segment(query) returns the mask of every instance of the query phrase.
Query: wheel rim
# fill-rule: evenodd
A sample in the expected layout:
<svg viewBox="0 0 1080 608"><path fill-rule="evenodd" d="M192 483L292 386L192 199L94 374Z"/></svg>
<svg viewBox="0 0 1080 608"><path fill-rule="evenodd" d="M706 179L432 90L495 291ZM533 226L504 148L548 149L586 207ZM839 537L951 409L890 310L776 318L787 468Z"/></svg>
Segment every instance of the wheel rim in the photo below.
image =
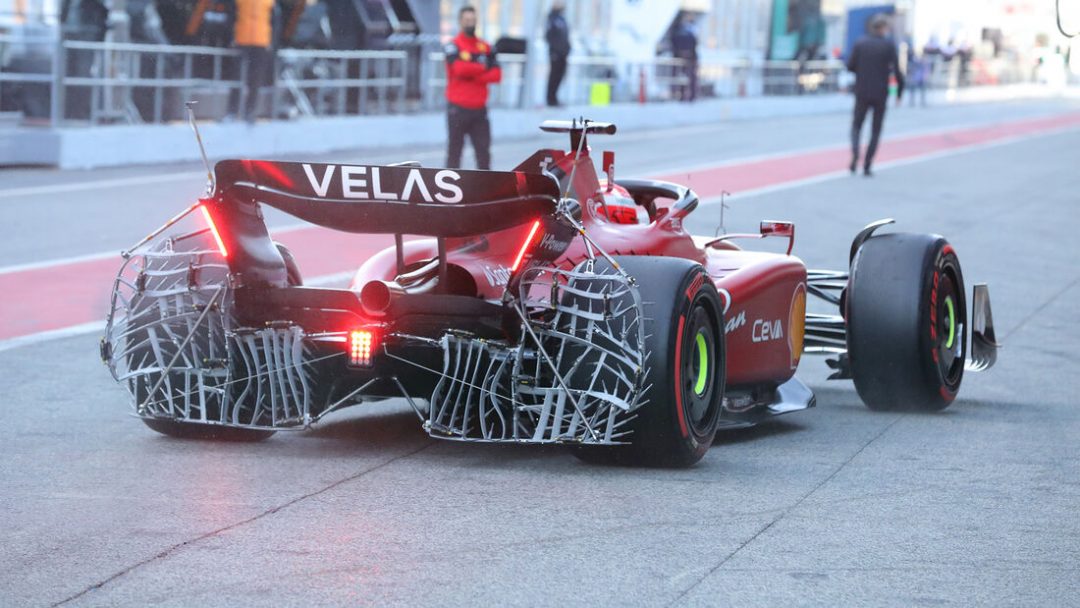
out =
<svg viewBox="0 0 1080 608"><path fill-rule="evenodd" d="M706 435L720 409L716 397L719 386L717 337L716 326L706 308L699 303L693 307L684 332L682 366L681 374L682 384L679 388L683 394L683 402L687 405L688 423L697 436Z"/></svg>
<svg viewBox="0 0 1080 608"><path fill-rule="evenodd" d="M962 307L955 278L952 272L947 270L941 273L941 283L938 290L937 319L935 352L938 369L946 386L952 387L958 382L962 371L964 358L964 325L966 321L964 317L966 311Z"/></svg>

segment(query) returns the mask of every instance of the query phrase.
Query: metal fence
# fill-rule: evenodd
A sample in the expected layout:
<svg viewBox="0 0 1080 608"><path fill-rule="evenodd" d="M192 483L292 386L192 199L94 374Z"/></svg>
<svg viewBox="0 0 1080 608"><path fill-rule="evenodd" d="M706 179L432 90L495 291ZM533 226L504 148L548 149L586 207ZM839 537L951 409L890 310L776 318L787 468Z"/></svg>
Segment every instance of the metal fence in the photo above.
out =
<svg viewBox="0 0 1080 608"><path fill-rule="evenodd" d="M314 116L403 112L406 101L408 54L404 51L333 51L286 49L277 53L278 79L274 97L275 115L280 115L283 110L290 116Z"/></svg>
<svg viewBox="0 0 1080 608"><path fill-rule="evenodd" d="M25 123L50 125L161 123L184 118L184 101L198 100L200 117L217 121L235 114L245 101L247 68L238 50L212 47L118 43L59 39L54 35L0 35L0 122L11 122L10 115ZM335 51L284 49L276 53L275 68L259 92L257 114L278 119L317 116L397 113L419 109L434 110L445 106L446 66L442 52L372 51ZM690 85L690 67L683 60L661 56L645 62L624 62L612 57L571 56L560 91L560 101L567 105L682 100ZM703 61L696 66L699 97L730 97L832 93L846 89L853 80L840 61L770 61L734 59ZM490 106L498 108L532 108L544 102L548 62L521 54L501 54L502 82L491 89ZM956 60L935 67L929 79L928 88L953 88L970 84L990 84L1023 81L1031 76L1005 62L973 63L967 75Z"/></svg>
<svg viewBox="0 0 1080 608"><path fill-rule="evenodd" d="M679 100L684 97L691 83L689 66L685 60L661 56L647 62L623 62L611 57L570 57L558 98L566 105L586 105L599 99L615 102ZM842 90L844 66L840 61L813 61L809 62L729 60L700 62L698 66L698 97L729 97L759 95L789 95L834 92ZM502 54L498 57L503 73L502 82L491 89L488 106L499 108L529 107L543 102L549 67L546 62L528 63L526 56ZM427 57L423 107L433 110L445 106L445 55L431 52ZM596 86L604 87L599 93Z"/></svg>
<svg viewBox="0 0 1080 608"><path fill-rule="evenodd" d="M199 100L199 116L220 120L234 113L245 102L247 66L238 50L213 47L62 40L52 37L0 36L0 111L20 111L27 123L46 123L54 125L160 123L183 118L184 101ZM404 51L316 51L288 49L277 52L274 72L258 93L257 114L276 118L401 112L405 110L407 55Z"/></svg>

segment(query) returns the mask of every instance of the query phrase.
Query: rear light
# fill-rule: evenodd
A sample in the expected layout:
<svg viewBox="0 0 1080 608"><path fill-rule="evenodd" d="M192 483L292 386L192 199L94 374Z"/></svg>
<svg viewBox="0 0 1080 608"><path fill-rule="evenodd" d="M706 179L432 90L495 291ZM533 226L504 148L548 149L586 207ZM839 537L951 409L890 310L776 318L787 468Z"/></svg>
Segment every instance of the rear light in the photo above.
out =
<svg viewBox="0 0 1080 608"><path fill-rule="evenodd" d="M519 251L511 268L511 272L516 272L518 269L525 255L529 250L540 227L540 220L535 220L528 234Z"/></svg>
<svg viewBox="0 0 1080 608"><path fill-rule="evenodd" d="M211 233L217 245L222 256L228 258L228 252L210 212L205 203L199 207L209 227Z"/></svg>
<svg viewBox="0 0 1080 608"><path fill-rule="evenodd" d="M374 353L377 343L377 337L375 332L370 330L352 330L349 335L349 366L370 367L373 365Z"/></svg>

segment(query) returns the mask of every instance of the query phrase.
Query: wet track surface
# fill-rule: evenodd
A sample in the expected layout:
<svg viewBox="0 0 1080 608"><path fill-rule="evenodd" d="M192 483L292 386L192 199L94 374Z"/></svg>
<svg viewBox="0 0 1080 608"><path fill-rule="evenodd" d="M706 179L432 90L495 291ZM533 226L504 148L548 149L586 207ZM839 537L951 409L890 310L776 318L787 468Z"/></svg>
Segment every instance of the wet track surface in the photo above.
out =
<svg viewBox="0 0 1080 608"><path fill-rule="evenodd" d="M853 233L873 219L895 217L900 230L941 232L956 246L968 282L989 281L998 336L1006 345L992 371L967 375L958 401L942 414L878 414L863 407L849 382L829 382L823 362L806 359L798 375L818 394L818 407L752 429L722 434L701 464L681 471L586 466L560 448L450 444L427 438L407 405L392 401L338 412L307 432L281 433L255 446L182 441L157 436L128 414L125 397L98 360L96 333L0 350L5 386L0 413L0 605L369 605L538 605L585 604L696 605L1080 605L1080 422L1077 305L1080 295L1079 129L1037 133L882 167L873 179L842 175L731 198L725 221L728 231L751 231L762 217L796 221L795 252L815 268L843 268ZM124 169L96 173L25 170L0 172L0 249L11 266L124 248L199 193L198 167ZM616 149L620 176L670 174L681 168L792 151L843 146L848 117L829 115L795 120L734 123L594 140L594 149ZM1076 103L1048 101L889 112L882 152L901 135L1076 113ZM496 146L496 165L510 167L538 145L561 145L557 136ZM441 150L336 157L375 163L410 157L438 165ZM691 231L712 234L719 220L719 205L706 203L691 216ZM7 298L34 298L33 284Z"/></svg>

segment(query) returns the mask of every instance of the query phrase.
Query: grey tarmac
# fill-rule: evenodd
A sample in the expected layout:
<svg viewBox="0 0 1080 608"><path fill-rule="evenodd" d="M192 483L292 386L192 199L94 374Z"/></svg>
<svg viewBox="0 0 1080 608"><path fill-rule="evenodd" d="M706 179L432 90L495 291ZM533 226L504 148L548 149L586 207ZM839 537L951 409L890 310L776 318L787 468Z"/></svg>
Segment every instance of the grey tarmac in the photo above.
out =
<svg viewBox="0 0 1080 608"><path fill-rule="evenodd" d="M814 268L844 267L851 237L864 223L893 216L899 230L940 232L954 243L969 283L989 281L999 337L1006 343L995 369L966 376L959 400L942 414L876 413L863 407L849 382L830 382L821 360L805 360L798 375L818 394L818 407L750 429L722 434L701 464L683 471L586 466L561 448L457 444L427 438L407 404L392 400L332 414L311 431L281 434L255 445L179 441L157 436L129 415L125 398L97 358L97 336L85 335L0 351L5 388L0 409L0 606L566 605L719 606L1080 606L1080 371L1075 350L1080 338L1079 129L878 170L873 179L848 176L731 201L725 223L730 231L753 230L762 217L796 221L795 252ZM199 178L0 198L0 249L8 265L123 248L199 191ZM796 120L728 123L594 140L594 149L617 149L622 176L796 149L844 144L848 117L837 114ZM889 111L883 146L895 135L1076 111L1076 102L1049 101ZM134 168L102 172L4 171L2 190L198 172L195 166ZM494 147L498 165L511 166L537 146L563 143L548 136ZM362 158L344 152L338 161L376 163L421 155L425 164L439 164L440 149ZM687 228L711 235L719 220L718 204L696 210Z"/></svg>

